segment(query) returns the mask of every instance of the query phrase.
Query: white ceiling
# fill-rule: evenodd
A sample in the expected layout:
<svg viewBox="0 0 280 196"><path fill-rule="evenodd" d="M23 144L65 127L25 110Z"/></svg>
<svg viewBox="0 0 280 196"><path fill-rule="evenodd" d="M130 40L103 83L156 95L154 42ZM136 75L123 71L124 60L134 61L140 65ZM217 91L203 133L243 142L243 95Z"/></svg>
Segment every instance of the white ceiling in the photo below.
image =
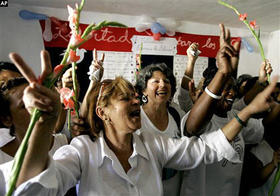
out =
<svg viewBox="0 0 280 196"><path fill-rule="evenodd" d="M237 16L232 10L217 3L217 0L138 0L86 0L84 10L98 12L111 13L140 16L144 14L150 16L158 18L162 17L165 18L173 18L178 21L190 21L200 23L213 24L224 23L231 27L242 28L246 28L246 26L239 21ZM246 12L248 15L248 20L256 19L257 24L260 25L262 31L271 32L280 29L280 0L224 0L233 5L242 13ZM65 8L67 4L73 5L81 0L13 0L8 3L15 3L24 5L43 6L57 8Z"/></svg>

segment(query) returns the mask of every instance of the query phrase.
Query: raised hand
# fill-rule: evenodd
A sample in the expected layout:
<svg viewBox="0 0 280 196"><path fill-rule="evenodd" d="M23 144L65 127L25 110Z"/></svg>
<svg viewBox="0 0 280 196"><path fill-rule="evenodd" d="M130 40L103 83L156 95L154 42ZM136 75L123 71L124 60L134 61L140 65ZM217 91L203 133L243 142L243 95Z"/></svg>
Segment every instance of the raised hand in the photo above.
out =
<svg viewBox="0 0 280 196"><path fill-rule="evenodd" d="M273 106L274 102L271 96L275 88L277 83L278 77L275 77L270 85L267 87L255 97L251 103L247 106L250 110L251 114L256 114L261 112L265 112L266 111L271 110L272 106Z"/></svg>
<svg viewBox="0 0 280 196"><path fill-rule="evenodd" d="M41 85L39 83L33 71L24 61L21 56L15 53L11 53L10 58L20 71L22 75L26 78L29 84L24 91L23 99L25 106L30 114L34 110L32 109L37 108L43 112L41 117L42 120L52 118L57 116L60 110L61 105L59 102L59 96L56 92ZM42 74L39 81L43 81L52 71L49 55L47 51L41 51L41 60Z"/></svg>
<svg viewBox="0 0 280 196"><path fill-rule="evenodd" d="M189 84L188 89L189 87L189 95L193 103L195 103L199 96L202 92L202 90L200 89L196 89L195 86L193 78L190 82L189 80L188 86Z"/></svg>
<svg viewBox="0 0 280 196"><path fill-rule="evenodd" d="M224 25L222 24L220 24L220 48L218 52L216 57L218 69L218 71L224 74L230 74L235 71L236 71L237 65L232 63L235 62L238 57L238 55L237 48L239 47L238 44L235 44L234 47L231 45L230 40L230 33L229 29L225 29Z"/></svg>
<svg viewBox="0 0 280 196"><path fill-rule="evenodd" d="M192 43L187 50L188 60L189 61L196 61L196 59L197 59L200 52L198 49L199 48L199 44L197 43Z"/></svg>
<svg viewBox="0 0 280 196"><path fill-rule="evenodd" d="M271 74L273 70L271 65L269 61L267 59L263 62L262 63L262 64L259 70L259 80L258 78L259 83L263 83L267 81L267 74L271 75L269 74Z"/></svg>
<svg viewBox="0 0 280 196"><path fill-rule="evenodd" d="M90 80L94 79L98 81L100 81L102 79L104 70L103 65L104 60L105 56L105 54L103 53L100 60L98 60L98 57L96 49L94 49L93 54L93 60L91 65L90 66L89 70L88 75L90 75Z"/></svg>

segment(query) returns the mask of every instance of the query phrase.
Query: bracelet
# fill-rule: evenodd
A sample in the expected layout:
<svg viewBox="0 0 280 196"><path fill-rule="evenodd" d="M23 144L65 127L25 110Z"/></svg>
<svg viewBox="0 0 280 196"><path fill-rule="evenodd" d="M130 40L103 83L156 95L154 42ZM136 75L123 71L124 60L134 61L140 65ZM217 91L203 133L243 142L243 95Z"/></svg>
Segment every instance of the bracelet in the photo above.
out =
<svg viewBox="0 0 280 196"><path fill-rule="evenodd" d="M209 90L206 86L205 91L210 97L211 97L218 100L221 99L222 96L215 95L215 94L210 91Z"/></svg>
<svg viewBox="0 0 280 196"><path fill-rule="evenodd" d="M242 127L246 127L247 123L248 122L245 122L239 118L237 114L233 112L233 114L235 118Z"/></svg>
<svg viewBox="0 0 280 196"><path fill-rule="evenodd" d="M188 76L187 76L185 73L183 77L189 80L192 80L192 78Z"/></svg>

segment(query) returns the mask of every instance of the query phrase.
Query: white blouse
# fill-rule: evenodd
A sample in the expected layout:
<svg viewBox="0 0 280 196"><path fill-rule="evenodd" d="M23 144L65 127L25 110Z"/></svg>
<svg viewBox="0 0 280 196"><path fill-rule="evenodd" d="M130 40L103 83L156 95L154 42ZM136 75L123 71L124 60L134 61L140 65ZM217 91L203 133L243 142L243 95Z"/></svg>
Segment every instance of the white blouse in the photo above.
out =
<svg viewBox="0 0 280 196"><path fill-rule="evenodd" d="M14 194L25 195L62 195L70 188L80 181L78 194L83 196L94 195L163 195L161 175L162 168L165 167L183 170L195 168L200 162L211 163L218 161L224 158L240 162L238 155L234 150L220 129L213 132L204 134L200 138L194 137L183 137L179 139L175 139L147 131L143 131L140 135L133 134L133 152L128 161L132 168L126 173L120 163L116 156L107 145L102 135L93 142L89 137L85 135L74 138L70 144L62 147L56 151L53 159L50 157L48 168L39 175L20 185ZM11 169L11 164L0 165L0 182L3 175L6 178ZM216 138L215 141L209 138ZM0 191L0 195L4 193Z"/></svg>

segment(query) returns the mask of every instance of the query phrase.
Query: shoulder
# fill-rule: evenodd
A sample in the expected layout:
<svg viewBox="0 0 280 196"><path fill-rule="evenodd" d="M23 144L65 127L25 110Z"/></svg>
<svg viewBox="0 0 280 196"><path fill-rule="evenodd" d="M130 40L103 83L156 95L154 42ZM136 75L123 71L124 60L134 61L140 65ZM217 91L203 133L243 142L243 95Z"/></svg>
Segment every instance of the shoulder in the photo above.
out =
<svg viewBox="0 0 280 196"><path fill-rule="evenodd" d="M169 107L173 109L179 114L180 118L181 118L187 113L185 112L181 109L179 105L174 102L171 102L169 106Z"/></svg>

